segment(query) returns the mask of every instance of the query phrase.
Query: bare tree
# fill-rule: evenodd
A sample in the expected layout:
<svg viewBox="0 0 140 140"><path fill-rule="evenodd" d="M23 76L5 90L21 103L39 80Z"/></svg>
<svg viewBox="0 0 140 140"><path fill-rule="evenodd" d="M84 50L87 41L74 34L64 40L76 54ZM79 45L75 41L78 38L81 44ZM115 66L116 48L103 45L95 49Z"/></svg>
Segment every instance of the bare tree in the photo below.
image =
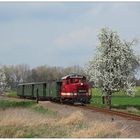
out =
<svg viewBox="0 0 140 140"><path fill-rule="evenodd" d="M14 90L16 89L18 84L24 82L41 82L53 80L60 80L62 76L73 72L74 73L81 73L83 72L81 67L77 66L73 66L65 68L61 67L52 67L44 65L43 66L39 66L35 68L31 69L30 68L28 65L24 64L21 64L17 65L11 65L5 66L7 65L1 66L0 71L1 69L1 81L4 81L1 83L5 83L6 84L1 85L4 89L2 90Z"/></svg>
<svg viewBox="0 0 140 140"><path fill-rule="evenodd" d="M6 89L16 89L17 85L21 82L27 82L28 80L28 78L30 74L30 67L29 69L28 65L22 64L21 65L17 65L15 66L11 65L7 66L3 66L3 70L5 75L6 85Z"/></svg>
<svg viewBox="0 0 140 140"><path fill-rule="evenodd" d="M28 65L24 64L19 64L21 65L16 65L14 68L14 74L15 78L14 76L15 80L16 83L25 82L27 81L27 77L28 77L30 73L30 69Z"/></svg>

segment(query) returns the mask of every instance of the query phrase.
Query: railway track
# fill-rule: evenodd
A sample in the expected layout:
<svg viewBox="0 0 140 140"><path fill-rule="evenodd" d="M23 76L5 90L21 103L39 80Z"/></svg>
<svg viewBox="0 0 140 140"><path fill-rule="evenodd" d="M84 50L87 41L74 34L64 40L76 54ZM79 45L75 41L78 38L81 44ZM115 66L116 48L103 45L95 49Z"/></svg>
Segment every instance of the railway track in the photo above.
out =
<svg viewBox="0 0 140 140"><path fill-rule="evenodd" d="M94 111L99 112L106 114L113 115L125 118L131 120L133 120L140 121L140 116L138 115L128 113L120 111L105 109L96 107L82 106L76 106L83 109L91 110L89 111L93 111L96 112Z"/></svg>
<svg viewBox="0 0 140 140"><path fill-rule="evenodd" d="M86 106L80 105L70 105L70 106L83 109L92 111L93 112L98 112L106 114L113 116L117 116L130 120L140 121L140 115L131 114L126 112L119 111L113 110L102 108L100 108L92 106L88 106L84 105ZM60 104L63 105L69 105L67 104Z"/></svg>
<svg viewBox="0 0 140 140"><path fill-rule="evenodd" d="M70 105L77 108L79 108L89 110L93 112L99 112L110 115L115 116L113 115L121 117L131 120L133 120L140 121L140 116L138 115L128 113L120 111L105 109L96 107L92 106L93 107L89 106L84 105L86 106L77 105L79 106L75 105ZM9 97L7 98L13 98L20 99L22 98L16 97ZM69 105L67 104L60 104L63 105ZM58 104L59 103L53 102L54 103ZM8 97L6 96L1 96L4 97Z"/></svg>

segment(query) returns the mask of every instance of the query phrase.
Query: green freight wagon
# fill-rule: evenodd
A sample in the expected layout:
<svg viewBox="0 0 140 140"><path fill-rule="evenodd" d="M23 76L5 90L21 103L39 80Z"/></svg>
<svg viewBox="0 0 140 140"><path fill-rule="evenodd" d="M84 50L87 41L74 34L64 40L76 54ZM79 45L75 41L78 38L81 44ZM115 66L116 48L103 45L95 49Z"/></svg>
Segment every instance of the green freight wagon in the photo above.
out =
<svg viewBox="0 0 140 140"><path fill-rule="evenodd" d="M17 90L17 95L21 97L28 98L32 98L32 99L37 97L37 91L38 93L38 98L44 100L49 100L51 99L58 100L60 99L59 95L61 86L61 82L57 81L59 82L53 81L49 81L51 82L45 82L31 83L27 83L19 84Z"/></svg>

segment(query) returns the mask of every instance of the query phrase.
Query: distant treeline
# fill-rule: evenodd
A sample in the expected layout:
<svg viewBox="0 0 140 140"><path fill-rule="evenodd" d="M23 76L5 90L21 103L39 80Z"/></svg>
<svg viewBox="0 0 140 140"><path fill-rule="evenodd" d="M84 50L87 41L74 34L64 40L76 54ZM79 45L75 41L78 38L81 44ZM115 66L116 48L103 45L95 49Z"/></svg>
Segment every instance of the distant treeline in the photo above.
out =
<svg viewBox="0 0 140 140"><path fill-rule="evenodd" d="M25 64L20 64L22 65L12 65L8 66L4 65L0 67L0 87L1 91L3 91L11 89L16 89L16 88L19 83L28 82L40 82L54 80L58 80L62 77L66 75L71 73L75 73L84 74L84 73L83 69L79 66L76 65L74 66L64 68L62 67L52 67L44 65L45 66L39 66L34 68L30 68L29 66Z"/></svg>
<svg viewBox="0 0 140 140"><path fill-rule="evenodd" d="M4 91L10 90L14 90L16 89L18 84L20 83L33 82L42 82L54 80L59 80L64 76L71 73L76 73L80 74L85 75L83 68L77 65L64 68L65 67L52 67L44 65L43 66L39 66L34 68L30 68L28 65L24 64L19 64L21 65L6 65L0 66L0 93L2 93ZM95 87L94 82L89 82L89 86L91 87ZM140 86L140 80L136 80L136 85L139 86Z"/></svg>

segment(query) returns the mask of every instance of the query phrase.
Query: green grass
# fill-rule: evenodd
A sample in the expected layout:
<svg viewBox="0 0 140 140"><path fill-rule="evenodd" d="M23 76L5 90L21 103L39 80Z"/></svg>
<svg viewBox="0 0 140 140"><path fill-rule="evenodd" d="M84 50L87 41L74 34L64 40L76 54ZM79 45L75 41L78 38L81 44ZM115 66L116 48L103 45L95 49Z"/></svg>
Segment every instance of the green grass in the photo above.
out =
<svg viewBox="0 0 140 140"><path fill-rule="evenodd" d="M98 88L93 88L92 91L92 95L95 96L101 96L101 90ZM121 91L113 93L112 97L113 96L120 96L123 97L121 96L125 97L129 95L125 95L127 94L123 91ZM136 88L136 92L135 97L138 96L140 96L140 86L139 86L137 87Z"/></svg>
<svg viewBox="0 0 140 140"><path fill-rule="evenodd" d="M17 101L11 100L13 101L9 100L0 100L0 109L4 109L18 107L30 107L36 103L32 101Z"/></svg>
<svg viewBox="0 0 140 140"><path fill-rule="evenodd" d="M17 96L17 92L15 91L9 91L5 93L7 95L5 96L12 97L16 97Z"/></svg>
<svg viewBox="0 0 140 140"><path fill-rule="evenodd" d="M140 110L140 87L136 87L136 91L137 90L135 95L134 97L130 96L127 95L127 93L126 95L124 91L117 92L113 94L111 98L112 100L112 107L114 108L123 109L127 109L129 107L134 107L139 110ZM101 90L97 88L93 88L92 91L92 97L90 106L91 105L92 105L104 108L105 107L107 106L102 104L101 94Z"/></svg>

